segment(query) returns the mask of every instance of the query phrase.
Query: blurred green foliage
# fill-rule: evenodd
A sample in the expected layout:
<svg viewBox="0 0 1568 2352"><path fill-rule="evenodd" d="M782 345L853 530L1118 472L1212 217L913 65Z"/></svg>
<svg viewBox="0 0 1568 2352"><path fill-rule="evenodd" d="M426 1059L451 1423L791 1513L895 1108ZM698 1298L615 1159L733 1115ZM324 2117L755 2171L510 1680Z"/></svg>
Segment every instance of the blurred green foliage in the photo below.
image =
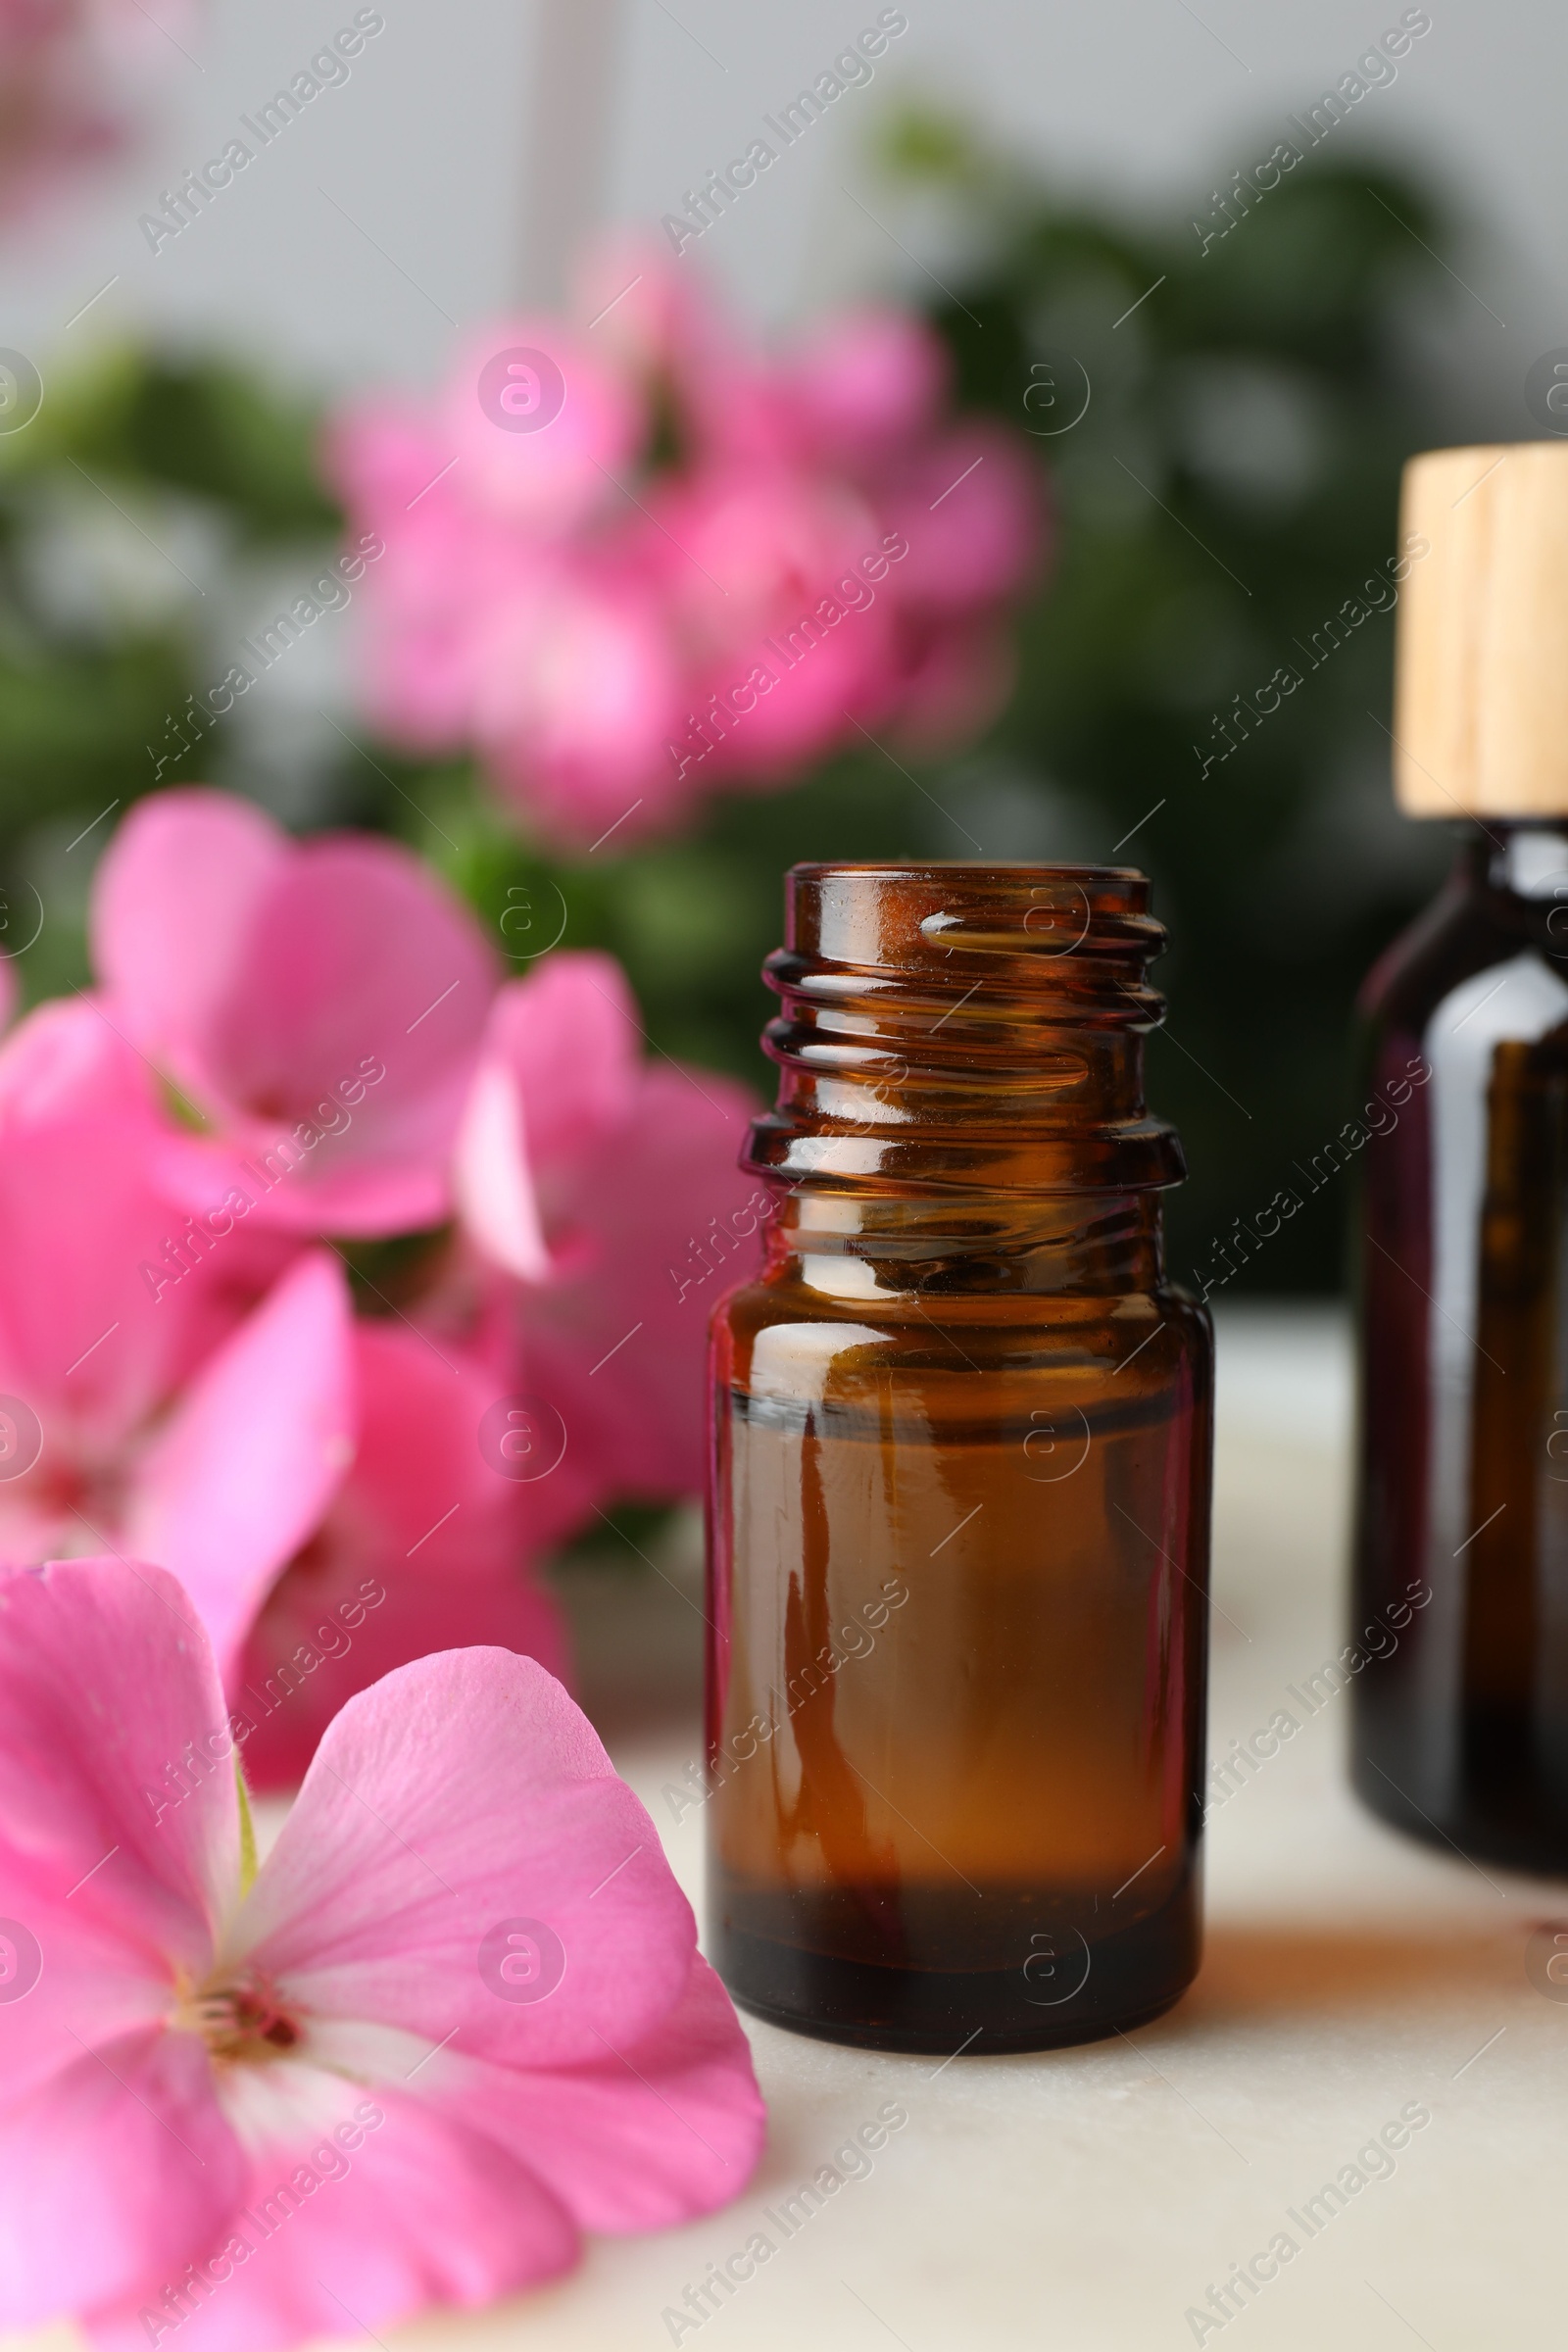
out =
<svg viewBox="0 0 1568 2352"><path fill-rule="evenodd" d="M0 829L10 836L48 808L74 813L141 783L147 740L157 740L192 683L191 628L182 606L153 620L128 593L118 610L72 612L41 578L36 546L105 505L130 532L146 532L137 511L175 500L211 510L227 550L323 537L336 529L335 510L313 476L313 416L258 387L244 368L220 362L176 362L122 350L83 376L53 385L31 426L0 441Z"/></svg>
<svg viewBox="0 0 1568 2352"><path fill-rule="evenodd" d="M1394 554L1399 464L1443 433L1421 357L1452 287L1440 260L1453 228L1405 175L1307 161L1206 252L1186 217L1140 225L1057 197L939 116L904 116L883 160L914 203L954 215L974 261L932 307L966 400L1034 434L1055 512L1054 564L1020 625L1017 692L986 742L956 761L928 762L904 746L848 755L784 794L724 799L682 840L562 863L522 843L466 765L411 762L375 740L329 739L302 810L310 821L381 825L410 839L468 895L516 973L556 941L612 949L628 966L655 1050L729 1067L770 1088L755 1040L770 1005L756 971L779 934L782 869L801 858L924 855L1129 859L1149 868L1174 946L1157 974L1171 1001L1170 1029L1151 1048L1152 1101L1184 1133L1193 1179L1171 1201L1172 1270L1207 1269L1234 1217L1251 1217L1347 1117L1345 1041L1352 992L1374 955L1429 892L1450 850L1443 829L1401 825L1387 791L1393 617L1376 612L1313 665L1311 639ZM79 980L86 864L113 818L79 849L72 838L105 808L146 789L196 681L222 674L221 582L318 560L338 525L314 468L315 416L236 363L122 352L77 383L53 387L34 425L0 441L0 892L41 891L52 918L23 964L31 996ZM1344 1207L1329 1189L1285 1228L1236 1285L1275 1292L1335 1283ZM98 517L173 596L62 589L55 557ZM161 781L198 776L259 788L238 718L166 760ZM1285 663L1302 683L1223 760L1214 722Z"/></svg>
<svg viewBox="0 0 1568 2352"><path fill-rule="evenodd" d="M1152 1101L1183 1133L1193 1179L1168 1204L1174 1270L1221 1273L1213 1245L1270 1201L1348 1115L1347 1033L1354 991L1374 956L1433 890L1453 852L1447 828L1404 823L1390 797L1393 610L1325 627L1348 604L1391 606L1399 469L1408 454L1449 436L1430 384L1430 335L1461 294L1440 259L1454 227L1404 174L1308 158L1208 245L1189 218L1137 230L1046 196L939 118L909 117L895 131L894 168L950 192L988 226L987 259L937 311L966 400L1026 424L1051 468L1059 513L1059 564L1021 629L1019 688L991 744L992 761L1026 808L1014 837L1031 849L1135 861L1151 872L1173 949L1154 976L1169 998L1168 1029L1150 1048ZM1329 1189L1283 1228L1237 1285L1268 1291L1334 1287L1347 1205ZM1270 714L1226 718L1285 665L1301 679ZM1206 195L1199 208L1206 232L1226 226Z"/></svg>

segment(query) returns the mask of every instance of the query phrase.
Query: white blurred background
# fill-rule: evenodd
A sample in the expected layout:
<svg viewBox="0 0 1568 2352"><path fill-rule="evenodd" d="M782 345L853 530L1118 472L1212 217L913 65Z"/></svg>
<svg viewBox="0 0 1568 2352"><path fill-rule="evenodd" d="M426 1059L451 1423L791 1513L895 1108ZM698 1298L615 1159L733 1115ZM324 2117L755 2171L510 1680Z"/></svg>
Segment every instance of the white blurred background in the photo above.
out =
<svg viewBox="0 0 1568 2352"><path fill-rule="evenodd" d="M86 338L148 325L228 342L306 381L434 377L454 328L512 301L553 292L563 244L595 211L654 227L705 172L733 156L879 12L870 0L810 0L751 10L698 0L552 0L522 8L476 0L449 9L384 0L385 29L181 237L152 253L136 222L166 186L212 154L355 13L349 0L311 0L267 10L217 0L172 60L160 118L137 157L4 259L4 337L48 368ZM868 129L894 91L958 104L1057 180L1135 210L1151 197L1207 211L1211 186L1258 158L1258 130L1312 103L1401 12L1395 0L1317 0L1290 7L1236 0L1110 0L1093 9L1053 0L992 0L980 11L942 0L908 0L908 30L891 44L871 84L848 91L702 241L701 256L756 318L798 315L848 288L882 283L930 292L918 263L942 270L940 229L891 208L864 173ZM1568 334L1568 146L1561 134L1568 17L1543 0L1433 0L1431 29L1334 137L1409 158L1483 229L1469 283L1481 283L1464 351L1434 356L1488 384L1517 386L1532 357Z"/></svg>

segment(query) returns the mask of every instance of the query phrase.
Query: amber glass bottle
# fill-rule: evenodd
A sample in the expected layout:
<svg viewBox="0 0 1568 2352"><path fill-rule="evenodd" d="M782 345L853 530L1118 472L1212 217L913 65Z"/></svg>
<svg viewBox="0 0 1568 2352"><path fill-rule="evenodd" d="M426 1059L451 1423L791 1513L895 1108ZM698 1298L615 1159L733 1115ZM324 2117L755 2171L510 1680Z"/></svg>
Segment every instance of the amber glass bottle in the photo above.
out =
<svg viewBox="0 0 1568 2352"><path fill-rule="evenodd" d="M1395 774L1399 803L1411 816L1467 821L1454 875L1436 903L1373 972L1364 997L1365 1143L1359 1153L1360 1401L1352 1651L1355 1786L1369 1804L1396 1825L1468 1853L1544 1870L1568 1871L1568 442L1427 452L1407 468L1401 525L1410 564L1399 611Z"/></svg>
<svg viewBox="0 0 1568 2352"><path fill-rule="evenodd" d="M1493 822L1470 832L1441 900L1374 971L1365 996L1366 1128L1361 1235L1361 1431L1354 1637L1358 1648L1354 1782L1367 1803L1404 1829L1527 1868L1568 1869L1568 830Z"/></svg>
<svg viewBox="0 0 1568 2352"><path fill-rule="evenodd" d="M763 1041L782 1072L777 1109L755 1125L747 1156L769 1200L765 1269L715 1310L710 1545L710 1952L737 2001L780 2025L874 2047L979 2053L1078 2041L1152 2018L1181 1994L1198 1965L1212 1365L1207 1314L1163 1276L1160 1194L1184 1172L1174 1135L1144 1110L1143 1041L1162 1010L1144 974L1164 942L1142 875L1116 867L947 864L798 866L789 878L786 946L766 966L783 1007Z"/></svg>

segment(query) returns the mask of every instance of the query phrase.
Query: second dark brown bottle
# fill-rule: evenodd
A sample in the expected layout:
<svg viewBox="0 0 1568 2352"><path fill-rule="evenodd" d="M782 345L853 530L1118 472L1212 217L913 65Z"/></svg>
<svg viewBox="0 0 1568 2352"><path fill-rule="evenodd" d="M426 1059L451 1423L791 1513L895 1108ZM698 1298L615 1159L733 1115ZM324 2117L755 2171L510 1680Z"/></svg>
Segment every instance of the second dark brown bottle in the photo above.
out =
<svg viewBox="0 0 1568 2352"><path fill-rule="evenodd" d="M1410 569L1399 608L1395 783L1407 814L1464 824L1454 873L1437 901L1381 961L1364 991L1358 1260L1360 1391L1352 1639L1341 1668L1353 1683L1353 1775L1359 1794L1388 1821L1451 1850L1542 1871L1568 1872L1568 444L1559 441L1427 452L1407 466L1401 527Z"/></svg>

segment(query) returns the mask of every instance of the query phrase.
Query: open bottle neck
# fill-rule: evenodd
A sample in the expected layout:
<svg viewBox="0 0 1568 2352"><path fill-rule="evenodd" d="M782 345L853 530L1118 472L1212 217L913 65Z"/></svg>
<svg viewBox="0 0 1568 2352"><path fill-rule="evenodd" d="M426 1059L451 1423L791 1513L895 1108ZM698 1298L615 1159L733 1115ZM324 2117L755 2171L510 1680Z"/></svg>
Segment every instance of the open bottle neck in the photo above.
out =
<svg viewBox="0 0 1568 2352"><path fill-rule="evenodd" d="M935 865L797 867L790 878L787 943L764 967L781 1005L762 1042L781 1073L776 1108L754 1123L744 1163L782 1195L768 1243L772 1253L882 1266L894 1287L905 1287L900 1266L922 1266L924 1284L950 1259L974 1285L1035 1289L1145 1287L1158 1277L1158 1193L1185 1173L1175 1134L1144 1104L1144 1041L1164 1010L1145 975L1165 935L1148 911L1148 881L1125 868Z"/></svg>
<svg viewBox="0 0 1568 2352"><path fill-rule="evenodd" d="M1004 1195L1116 1194L1165 1187L1185 1174L1174 1133L1144 1104L1144 1041L1164 1010L1145 975L1165 935L1147 910L1148 880L1123 868L942 865L905 867L803 867L791 873L787 944L763 967L782 1007L762 1039L781 1072L777 1105L752 1128L745 1164L784 1184L937 1199L996 1192Z"/></svg>

